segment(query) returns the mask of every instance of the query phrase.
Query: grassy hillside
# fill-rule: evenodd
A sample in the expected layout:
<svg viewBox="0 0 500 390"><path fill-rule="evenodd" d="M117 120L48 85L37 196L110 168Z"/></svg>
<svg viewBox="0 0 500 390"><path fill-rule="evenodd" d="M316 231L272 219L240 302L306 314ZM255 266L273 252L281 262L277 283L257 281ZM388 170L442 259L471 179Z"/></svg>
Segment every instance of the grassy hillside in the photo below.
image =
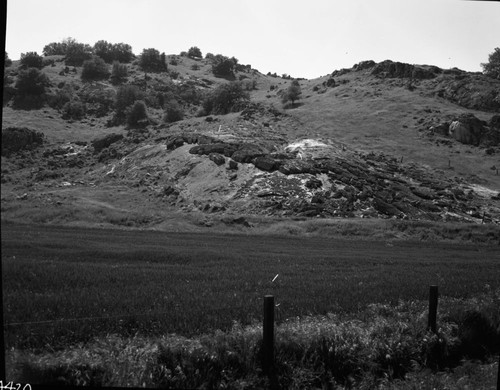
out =
<svg viewBox="0 0 500 390"><path fill-rule="evenodd" d="M28 108L20 104L18 82L24 71L18 60L6 69L2 130L2 218L48 223L128 226L166 228L172 220L177 228L191 230L197 226L211 227L226 219L269 215L281 217L344 217L421 219L437 221L498 222L500 213L497 197L500 187L498 133L492 117L498 110L499 81L481 75L434 67L385 62L378 64L368 61L315 80L297 80L259 72L232 60L233 70L224 76L215 74L216 56L193 58L183 55L165 55L166 70L144 71L139 57L123 66L128 74L121 83L112 82L112 64L104 65L109 73L98 80L83 80L84 66L67 66L65 56L47 56L40 72L48 78L44 93L34 100L40 104ZM465 114L473 114L481 124L481 141L465 145L447 134L447 125ZM23 144L15 131L22 128L43 133L44 140L41 146ZM298 82L302 93L295 103L283 104L283 97L293 82ZM129 110L139 100L144 102L147 116L132 124Z"/></svg>

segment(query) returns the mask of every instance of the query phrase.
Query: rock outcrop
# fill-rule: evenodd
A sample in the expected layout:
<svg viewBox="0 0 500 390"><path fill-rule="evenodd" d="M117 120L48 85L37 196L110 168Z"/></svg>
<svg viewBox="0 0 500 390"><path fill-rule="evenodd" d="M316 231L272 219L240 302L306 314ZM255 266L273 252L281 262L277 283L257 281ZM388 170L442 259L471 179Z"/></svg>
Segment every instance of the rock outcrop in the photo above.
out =
<svg viewBox="0 0 500 390"><path fill-rule="evenodd" d="M451 122L449 126L449 131L448 135L454 138L458 141L465 144L469 144L473 145L478 146L481 140L482 136L484 132L484 127L483 122L471 114L463 114L456 120Z"/></svg>
<svg viewBox="0 0 500 390"><path fill-rule="evenodd" d="M95 154L99 153L104 149L108 147L114 143L119 141L124 138L121 134L112 133L103 137L95 139L91 141L91 144L94 149Z"/></svg>

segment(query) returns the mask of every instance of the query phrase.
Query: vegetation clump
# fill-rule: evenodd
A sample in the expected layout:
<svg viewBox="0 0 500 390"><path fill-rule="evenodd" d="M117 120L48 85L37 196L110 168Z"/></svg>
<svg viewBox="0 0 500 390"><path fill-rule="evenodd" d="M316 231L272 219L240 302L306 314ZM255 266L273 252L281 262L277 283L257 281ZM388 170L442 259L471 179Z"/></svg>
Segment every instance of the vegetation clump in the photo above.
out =
<svg viewBox="0 0 500 390"><path fill-rule="evenodd" d="M290 101L291 103L292 108L296 100L300 99L300 98L302 94L300 84L297 80L293 80L291 84L285 92L283 93L282 98L282 104L287 105Z"/></svg>
<svg viewBox="0 0 500 390"><path fill-rule="evenodd" d="M83 81L87 82L91 81L104 80L109 78L110 74L108 66L103 59L97 56L93 56L91 59L84 61L82 71L81 77Z"/></svg>
<svg viewBox="0 0 500 390"><path fill-rule="evenodd" d="M143 71L148 72L163 72L167 70L166 58L165 53L160 54L159 51L153 48L144 49L140 57L139 61L139 65Z"/></svg>
<svg viewBox="0 0 500 390"><path fill-rule="evenodd" d="M127 112L128 108L132 106L136 101L144 99L144 93L137 87L133 85L123 85L118 88L115 99L115 111L113 119L111 125L117 125L122 124L126 121L127 117Z"/></svg>
<svg viewBox="0 0 500 390"><path fill-rule="evenodd" d="M200 49L198 47L194 46L195 47L192 47L188 50L187 55L190 58L202 58L202 53Z"/></svg>
<svg viewBox="0 0 500 390"><path fill-rule="evenodd" d="M210 58L212 65L212 71L215 76L220 77L234 77L234 73L238 60L234 57L230 58L219 54Z"/></svg>
<svg viewBox="0 0 500 390"><path fill-rule="evenodd" d="M43 57L39 55L35 52L29 52L25 53L21 54L20 64L21 62L21 67L25 69L29 68L33 68L42 69L43 67Z"/></svg>
<svg viewBox="0 0 500 390"><path fill-rule="evenodd" d="M49 84L49 78L37 68L29 68L25 70L20 70L15 85L14 107L19 108L23 108L27 109L34 108L39 108L43 106L44 102L44 95Z"/></svg>
<svg viewBox="0 0 500 390"><path fill-rule="evenodd" d="M183 119L184 115L184 113L181 105L174 99L172 99L165 103L165 115L164 120L168 123L172 123Z"/></svg>
<svg viewBox="0 0 500 390"><path fill-rule="evenodd" d="M500 324L490 308L498 308L500 296L498 291L470 300L445 298L439 313L443 319L436 335L426 329L426 301L401 301L395 306L375 303L356 315L331 314L287 320L278 325L275 332L275 362L273 372L269 375L263 374L262 357L262 327L257 323L245 327L236 321L227 332L218 331L189 338L173 335L156 338L148 338L138 335L127 339L112 335L64 351L25 355L16 376L24 382L39 382L41 378L73 384L83 381L101 386L145 386L175 388L271 388L345 388L414 389L433 378L433 388L456 388L459 383L468 388L483 388L494 375L485 376L484 367L490 367L492 374L497 370L491 362L493 354L498 352L498 344L488 343L491 348L473 356L491 365L484 366L465 360L471 357L465 348L464 331L480 334L485 327L489 330ZM465 320L461 320L457 307L463 308L468 313ZM493 331L491 340L498 340L498 331ZM123 361L127 362L128 375L124 375ZM483 318L465 325L469 318ZM461 374L467 368L470 373L465 377ZM102 353L112 357L102 360Z"/></svg>
<svg viewBox="0 0 500 390"><path fill-rule="evenodd" d="M111 75L110 80L113 85L117 85L126 82L128 75L128 73L127 66L117 61L114 61L113 63Z"/></svg>
<svg viewBox="0 0 500 390"><path fill-rule="evenodd" d="M237 81L226 83L219 86L207 96L203 102L203 111L204 115L214 114L217 115L223 115L231 112L235 112L243 109L248 102L250 98L242 83Z"/></svg>
<svg viewBox="0 0 500 390"><path fill-rule="evenodd" d="M7 52L5 52L4 63L4 68L9 67L12 65L12 61L9 57Z"/></svg>
<svg viewBox="0 0 500 390"><path fill-rule="evenodd" d="M115 61L122 63L130 63L135 57L132 51L132 47L129 45L124 43L112 44L104 40L100 40L94 44L93 51L95 55L100 57L107 63L111 64Z"/></svg>
<svg viewBox="0 0 500 390"><path fill-rule="evenodd" d="M489 56L488 62L480 65L483 67L483 72L488 76L500 80L500 48L495 48L494 50Z"/></svg>
<svg viewBox="0 0 500 390"><path fill-rule="evenodd" d="M133 103L133 105L128 108L126 113L127 125L132 128L140 127L144 127L147 123L148 118L146 105L143 100L138 100Z"/></svg>

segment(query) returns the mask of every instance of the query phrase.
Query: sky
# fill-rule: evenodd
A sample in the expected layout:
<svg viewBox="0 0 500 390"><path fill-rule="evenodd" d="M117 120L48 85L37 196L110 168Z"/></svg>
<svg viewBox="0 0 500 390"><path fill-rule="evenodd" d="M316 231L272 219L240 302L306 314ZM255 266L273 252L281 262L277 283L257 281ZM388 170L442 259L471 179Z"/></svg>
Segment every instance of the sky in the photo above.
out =
<svg viewBox="0 0 500 390"><path fill-rule="evenodd" d="M137 56L146 48L154 48L167 54L178 54L194 46L199 47L204 55L208 52L237 58L241 64L248 64L263 73L272 72L310 79L326 75L337 69L348 68L361 61L372 60L379 62L387 59L414 64L436 65L444 69L455 67L469 71L482 71L481 66L496 47L500 47L500 2L452 0L228 0L8 0L5 49L11 59L18 60L22 54L33 50L42 55L44 45L71 37L82 43L93 44L101 39L113 43L128 43Z"/></svg>

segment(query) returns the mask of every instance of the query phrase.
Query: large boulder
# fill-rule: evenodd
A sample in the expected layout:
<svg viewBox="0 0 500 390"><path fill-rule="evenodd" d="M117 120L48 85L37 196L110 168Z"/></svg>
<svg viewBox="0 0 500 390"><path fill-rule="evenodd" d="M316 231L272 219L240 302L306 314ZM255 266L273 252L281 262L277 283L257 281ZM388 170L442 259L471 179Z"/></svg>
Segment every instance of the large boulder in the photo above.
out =
<svg viewBox="0 0 500 390"><path fill-rule="evenodd" d="M29 149L27 150L33 149L42 144L44 140L44 134L28 128L9 127L2 131L2 136L1 155L8 155L11 153L19 151Z"/></svg>
<svg viewBox="0 0 500 390"><path fill-rule="evenodd" d="M449 126L449 136L454 138L461 143L475 145L479 145L484 129L483 122L477 118L472 114L463 114L456 120L451 122Z"/></svg>
<svg viewBox="0 0 500 390"><path fill-rule="evenodd" d="M275 171L279 167L280 163L280 161L268 156L263 156L255 158L254 163L255 167L261 170L269 172Z"/></svg>
<svg viewBox="0 0 500 390"><path fill-rule="evenodd" d="M112 133L103 137L92 140L91 143L94 149L94 153L96 154L100 152L104 149L117 142L122 139L123 139L123 134Z"/></svg>
<svg viewBox="0 0 500 390"><path fill-rule="evenodd" d="M240 145L240 147L231 156L234 161L241 163L251 163L255 158L267 155L270 153L265 147L255 144L245 143Z"/></svg>
<svg viewBox="0 0 500 390"><path fill-rule="evenodd" d="M216 165L220 166L225 164L225 157L222 155L218 153L210 153L209 155L209 159L215 163Z"/></svg>

